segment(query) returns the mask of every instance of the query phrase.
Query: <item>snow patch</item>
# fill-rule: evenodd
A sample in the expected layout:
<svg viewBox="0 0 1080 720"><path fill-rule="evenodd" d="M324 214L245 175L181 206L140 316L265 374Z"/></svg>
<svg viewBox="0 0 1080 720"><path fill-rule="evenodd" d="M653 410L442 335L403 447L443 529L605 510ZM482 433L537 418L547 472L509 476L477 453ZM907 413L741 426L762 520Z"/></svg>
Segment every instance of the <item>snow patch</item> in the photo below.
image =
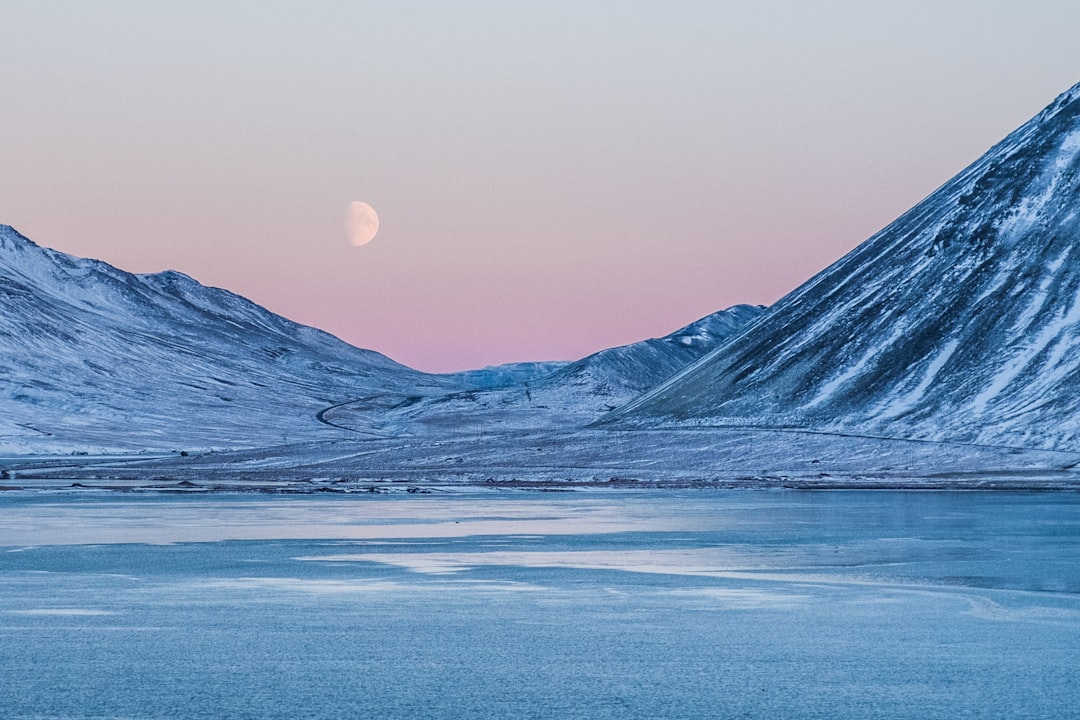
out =
<svg viewBox="0 0 1080 720"><path fill-rule="evenodd" d="M925 395L928 389L938 374L955 352L960 344L959 340L954 339L949 341L927 366L922 379L916 387L910 392L890 403L880 417L886 419L896 417L912 410Z"/></svg>
<svg viewBox="0 0 1080 720"><path fill-rule="evenodd" d="M1029 364L1066 330L1080 324L1080 297L1074 297L1068 310L1046 326L1035 336L1019 354L1010 361L994 376L989 384L970 404L971 412L981 414L985 412L990 401L994 399L1027 368Z"/></svg>

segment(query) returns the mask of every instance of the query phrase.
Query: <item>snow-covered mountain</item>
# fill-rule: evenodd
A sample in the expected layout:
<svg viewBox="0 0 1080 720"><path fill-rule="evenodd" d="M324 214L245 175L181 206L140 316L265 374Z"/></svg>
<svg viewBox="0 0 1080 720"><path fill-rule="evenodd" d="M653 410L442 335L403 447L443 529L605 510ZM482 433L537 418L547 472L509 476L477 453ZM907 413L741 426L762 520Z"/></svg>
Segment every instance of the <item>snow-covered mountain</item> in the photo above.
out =
<svg viewBox="0 0 1080 720"><path fill-rule="evenodd" d="M0 454L182 450L251 447L342 437L346 427L367 437L426 432L464 434L487 428L579 426L647 389L703 354L762 311L744 305L710 316L667 337L601 352L577 362L519 363L438 376L411 370L376 352L355 348L324 332L289 321L229 291L207 287L176 271L136 276L99 261L78 258L38 246L9 226L0 225Z"/></svg>
<svg viewBox="0 0 1080 720"><path fill-rule="evenodd" d="M570 364L536 383L536 389L541 392L567 387L575 388L602 399L608 404L620 404L653 387L709 352L742 329L764 312L764 306L735 305L709 315L668 335L601 351Z"/></svg>
<svg viewBox="0 0 1080 720"><path fill-rule="evenodd" d="M544 377L569 364L567 361L527 361L510 363L453 373L451 375L470 389L479 390L490 390L508 387L532 381Z"/></svg>
<svg viewBox="0 0 1080 720"><path fill-rule="evenodd" d="M126 450L249 446L316 437L339 432L317 420L317 413L330 404L368 391L443 392L463 387L457 380L415 372L375 352L357 349L324 332L288 321L233 293L203 286L177 271L136 276L95 260L80 259L38 246L8 226L0 225L0 451L15 452Z"/></svg>
<svg viewBox="0 0 1080 720"><path fill-rule="evenodd" d="M776 304L747 331L648 394L611 415L628 424L770 425L833 430L875 435L1080 450L1080 85L1071 89L906 214Z"/></svg>
<svg viewBox="0 0 1080 720"><path fill-rule="evenodd" d="M455 377L471 383L470 389L440 395L402 397L388 406L385 399L366 398L339 407L326 414L327 419L342 426L370 429L386 433L480 433L520 429L564 429L578 427L593 421L674 374L719 345L762 314L763 306L738 305L709 315L669 335L601 351L571 363L521 364L459 374Z"/></svg>

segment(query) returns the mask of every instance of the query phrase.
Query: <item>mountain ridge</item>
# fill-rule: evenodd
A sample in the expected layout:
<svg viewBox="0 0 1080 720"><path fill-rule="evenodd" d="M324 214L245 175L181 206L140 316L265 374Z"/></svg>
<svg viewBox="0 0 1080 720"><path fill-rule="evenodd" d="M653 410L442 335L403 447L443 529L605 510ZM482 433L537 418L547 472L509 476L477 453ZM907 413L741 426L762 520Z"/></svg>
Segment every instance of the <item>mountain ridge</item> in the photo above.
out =
<svg viewBox="0 0 1080 720"><path fill-rule="evenodd" d="M0 227L0 373L5 381L0 387L0 446L9 452L186 447L246 447L274 441L325 436L329 429L314 419L319 409L364 387L448 390L458 383L409 369L374 351L355 348L329 334L285 319L230 291L207 287L177 271L136 275L97 260L79 258L41 247L5 224Z"/></svg>
<svg viewBox="0 0 1080 720"><path fill-rule="evenodd" d="M409 434L429 432L448 433L577 428L589 423L664 379L754 321L765 310L762 306L736 305L706 316L667 335L603 350L572 362L546 365L541 362L513 382L479 384L462 391L418 397L403 397L394 402L377 402L368 397L336 407L327 418L343 427Z"/></svg>
<svg viewBox="0 0 1080 720"><path fill-rule="evenodd" d="M521 363L437 376L408 368L375 351L353 347L330 334L286 319L229 290L209 287L176 270L135 275L98 260L80 258L37 245L10 226L0 226L0 453L126 452L239 448L300 442L406 433L469 434L493 417L485 402L498 400L495 414L525 411L526 416L510 425L555 427L565 421L577 426L645 389L699 355L762 310L743 306L712 314L671 335L604 351L571 363Z"/></svg>

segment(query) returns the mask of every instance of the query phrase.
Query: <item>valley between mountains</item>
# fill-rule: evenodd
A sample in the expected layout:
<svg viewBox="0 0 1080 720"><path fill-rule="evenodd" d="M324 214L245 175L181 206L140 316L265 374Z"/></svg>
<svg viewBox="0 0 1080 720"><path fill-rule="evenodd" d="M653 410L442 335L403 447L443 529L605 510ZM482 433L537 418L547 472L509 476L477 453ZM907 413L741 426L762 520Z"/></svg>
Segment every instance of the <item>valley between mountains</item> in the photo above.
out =
<svg viewBox="0 0 1080 720"><path fill-rule="evenodd" d="M716 312L672 333L569 362L522 363L444 375L423 373L278 316L235 294L172 271L144 276L40 247L9 226L0 226L0 481L4 489L112 489L196 492L208 490L426 492L465 484L555 490L595 487L905 487L1080 489L1080 242L1080 85L1074 87L893 223L769 308L741 305Z"/></svg>

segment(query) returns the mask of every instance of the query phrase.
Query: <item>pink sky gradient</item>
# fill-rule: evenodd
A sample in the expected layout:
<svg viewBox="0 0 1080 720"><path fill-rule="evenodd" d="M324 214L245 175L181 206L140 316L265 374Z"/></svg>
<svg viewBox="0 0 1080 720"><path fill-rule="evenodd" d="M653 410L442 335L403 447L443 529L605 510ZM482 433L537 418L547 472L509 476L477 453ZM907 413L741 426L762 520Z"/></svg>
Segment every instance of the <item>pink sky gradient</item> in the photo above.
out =
<svg viewBox="0 0 1080 720"><path fill-rule="evenodd" d="M661 335L732 303L772 303L895 218L1080 79L1080 5L1070 2L962 3L488 3L228 3L191 2L176 6L113 1L86 7L47 1L3 3L0 218L41 244L143 273L173 268L423 370L447 371L518 360L573 359L610 346ZM370 202L381 222L378 238L362 248L349 245L342 218L351 200Z"/></svg>

